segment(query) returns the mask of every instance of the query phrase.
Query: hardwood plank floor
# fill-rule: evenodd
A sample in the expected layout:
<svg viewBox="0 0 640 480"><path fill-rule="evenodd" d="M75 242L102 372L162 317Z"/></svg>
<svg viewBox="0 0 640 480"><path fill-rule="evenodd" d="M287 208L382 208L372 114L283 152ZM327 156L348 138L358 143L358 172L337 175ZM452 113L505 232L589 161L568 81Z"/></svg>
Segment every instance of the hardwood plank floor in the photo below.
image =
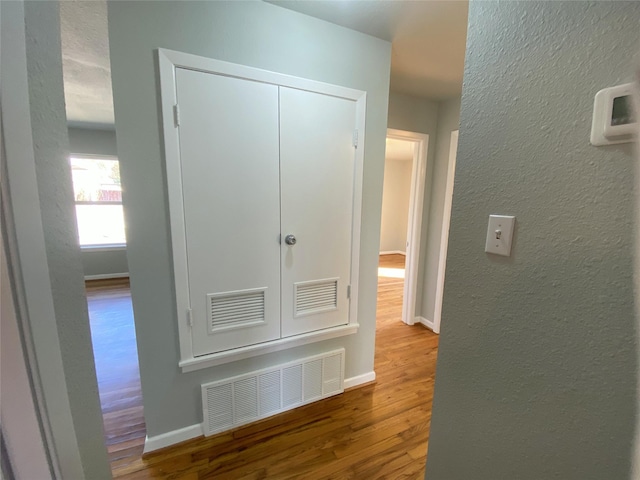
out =
<svg viewBox="0 0 640 480"><path fill-rule="evenodd" d="M106 445L112 463L130 452L138 456L142 453L146 432L144 420L135 331L129 284L128 279L111 279L87 282L86 290L96 371L102 411Z"/></svg>
<svg viewBox="0 0 640 480"><path fill-rule="evenodd" d="M406 326L401 321L404 257L400 255L385 255L380 258L375 369L377 376L376 382L344 393L219 435L196 439L141 457L142 444L136 435L121 443L117 440L124 437L124 432L117 434L109 448L114 478L133 479L290 479L416 479L423 478L430 421L438 337L422 325ZM114 418L114 432L119 419Z"/></svg>

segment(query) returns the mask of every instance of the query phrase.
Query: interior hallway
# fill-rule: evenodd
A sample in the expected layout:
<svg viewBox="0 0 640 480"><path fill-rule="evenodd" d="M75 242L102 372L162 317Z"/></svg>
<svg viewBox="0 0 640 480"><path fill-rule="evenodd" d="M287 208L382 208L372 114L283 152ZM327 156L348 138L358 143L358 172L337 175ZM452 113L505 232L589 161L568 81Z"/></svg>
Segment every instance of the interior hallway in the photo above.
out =
<svg viewBox="0 0 640 480"><path fill-rule="evenodd" d="M219 435L194 440L141 457L145 433L138 379L128 375L118 376L127 369L101 373L101 366L131 363L115 357L131 353L130 346L121 345L124 349L96 349L98 371L103 407L108 409L105 421L113 478L136 479L159 478L200 479L289 478L317 480L327 478L422 478L425 463L437 352L438 337L422 325L406 326L401 321L404 255L385 255L380 258L375 369L377 376L376 382ZM117 301L122 314L131 298L127 287L102 287L88 292L93 327L95 317L106 318L103 312L111 308L110 301Z"/></svg>

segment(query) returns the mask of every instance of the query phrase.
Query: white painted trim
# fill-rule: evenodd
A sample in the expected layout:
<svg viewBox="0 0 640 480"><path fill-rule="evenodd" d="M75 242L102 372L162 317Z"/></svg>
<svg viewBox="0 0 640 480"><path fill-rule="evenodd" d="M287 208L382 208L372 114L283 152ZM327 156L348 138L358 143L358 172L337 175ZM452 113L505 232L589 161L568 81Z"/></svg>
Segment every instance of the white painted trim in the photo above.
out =
<svg viewBox="0 0 640 480"><path fill-rule="evenodd" d="M189 54L163 49L158 49L162 123L167 184L169 198L170 230L171 234L180 352L180 366L184 372L232 361L338 336L355 333L358 328L357 318L359 281L360 238L364 160L366 103L366 92L345 87L338 86ZM348 325L232 350L198 357L193 357L192 333L187 317L190 310L187 252L186 244L178 127L174 123L174 107L177 102L175 68L181 68L251 80L344 98L356 102L356 128L358 132L358 144L355 150L354 193L352 228L351 292Z"/></svg>
<svg viewBox="0 0 640 480"><path fill-rule="evenodd" d="M416 317L415 318L415 323L419 323L423 325L436 333L434 329L434 323L433 321L426 318L424 317L418 316Z"/></svg>
<svg viewBox="0 0 640 480"><path fill-rule="evenodd" d="M451 135L445 195L445 201L443 209L443 215L440 246L438 272L436 286L434 314L433 331L440 334L442 308L444 291L445 274L450 225L454 184L458 142L459 130L454 130Z"/></svg>
<svg viewBox="0 0 640 480"><path fill-rule="evenodd" d="M98 280L118 278L129 278L129 273L127 272L121 272L123 273L101 274L89 275L85 275L84 278L85 281L92 280Z"/></svg>
<svg viewBox="0 0 640 480"><path fill-rule="evenodd" d="M379 252L379 255L383 255L396 254L405 255L406 257L406 252L398 250L395 250L391 251L383 251Z"/></svg>
<svg viewBox="0 0 640 480"><path fill-rule="evenodd" d="M82 245L80 246L82 253L91 253L95 252L97 253L101 252L118 251L126 251L126 244L114 244L112 245Z"/></svg>
<svg viewBox="0 0 640 480"><path fill-rule="evenodd" d="M184 373L222 364L232 362L251 357L265 354L338 337L354 334L358 332L359 324L356 323L339 326L317 331L257 344L217 353L205 355L180 361L179 365Z"/></svg>
<svg viewBox="0 0 640 480"><path fill-rule="evenodd" d="M361 229L363 194L364 164L364 158L366 135L366 110L367 96L366 92L352 90L356 99L356 127L358 131L358 139L357 146L355 150L355 162L353 202L351 263L351 269L349 309L349 325L358 326L359 273L360 254L361 242Z"/></svg>
<svg viewBox="0 0 640 480"><path fill-rule="evenodd" d="M208 73L216 73L231 77L249 79L263 83L294 88L311 92L315 92L355 101L360 100L365 92L345 87L307 79L224 61L161 48L157 50L159 56L173 68L183 68Z"/></svg>
<svg viewBox="0 0 640 480"><path fill-rule="evenodd" d="M345 390L351 388L367 383L375 381L376 377L375 371L371 371L369 372L349 378L345 378L343 386Z"/></svg>
<svg viewBox="0 0 640 480"><path fill-rule="evenodd" d="M70 152L69 157L81 159L85 159L106 160L112 160L119 161L118 156L116 155L89 154L87 154ZM82 127L74 127L77 128L84 128Z"/></svg>
<svg viewBox="0 0 640 480"><path fill-rule="evenodd" d="M144 445L143 454L158 450L172 445L198 437L203 436L202 424L196 424L151 437L146 436Z"/></svg>
<svg viewBox="0 0 640 480"><path fill-rule="evenodd" d="M44 438L44 447L48 453L55 478L82 479L84 475L70 404L58 333L44 237L36 172L28 86L24 2L0 2L2 42L1 68L3 73L0 97L5 156L0 180L2 184L2 213L6 236L7 262L10 268L16 304L16 315L22 331L25 358L32 384L34 402L37 408ZM34 443L42 440L33 438Z"/></svg>
<svg viewBox="0 0 640 480"><path fill-rule="evenodd" d="M387 129L387 138L411 141L418 144L414 151L414 156L412 166L412 172L410 198L407 238L407 245L403 299L402 321L409 325L414 324L416 313L416 302L419 265L420 242L423 218L422 218L425 184L426 180L427 156L429 136L425 134L393 129Z"/></svg>

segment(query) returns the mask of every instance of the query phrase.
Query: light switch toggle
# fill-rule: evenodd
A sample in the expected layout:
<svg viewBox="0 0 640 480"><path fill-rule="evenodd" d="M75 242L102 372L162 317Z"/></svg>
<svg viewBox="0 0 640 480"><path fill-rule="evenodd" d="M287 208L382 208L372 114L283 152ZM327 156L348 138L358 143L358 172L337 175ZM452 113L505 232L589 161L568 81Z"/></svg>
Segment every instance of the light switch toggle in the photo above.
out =
<svg viewBox="0 0 640 480"><path fill-rule="evenodd" d="M506 256L510 256L512 240L515 222L515 216L494 215L490 215L485 247L485 252L498 255Z"/></svg>

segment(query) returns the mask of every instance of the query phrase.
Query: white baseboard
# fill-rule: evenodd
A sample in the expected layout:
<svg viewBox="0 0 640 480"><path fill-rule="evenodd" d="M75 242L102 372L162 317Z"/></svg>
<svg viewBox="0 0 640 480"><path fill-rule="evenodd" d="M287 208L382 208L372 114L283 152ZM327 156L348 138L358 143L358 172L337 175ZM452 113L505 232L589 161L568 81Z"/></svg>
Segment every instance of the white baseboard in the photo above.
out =
<svg viewBox="0 0 640 480"><path fill-rule="evenodd" d="M344 388L345 390L356 386L374 381L376 377L375 371L372 371L367 373L360 375L344 379Z"/></svg>
<svg viewBox="0 0 640 480"><path fill-rule="evenodd" d="M84 278L85 281L90 280L100 280L104 279L123 278L128 278L130 273L126 272L122 272L124 273L103 274L89 275L85 275Z"/></svg>
<svg viewBox="0 0 640 480"><path fill-rule="evenodd" d="M391 250L393 251L381 251L380 250L379 255L381 255L398 254L407 256L405 251L395 250Z"/></svg>
<svg viewBox="0 0 640 480"><path fill-rule="evenodd" d="M146 436L143 453L147 453L167 447L188 440L204 435L203 434L202 424L196 424L152 437ZM346 378L343 385L345 389L351 388L363 384L374 381L376 377L375 371L373 371L353 377Z"/></svg>
<svg viewBox="0 0 640 480"><path fill-rule="evenodd" d="M415 323L420 323L436 333L440 333L435 331L435 327L433 321L420 316L416 316L418 317L415 317Z"/></svg>
<svg viewBox="0 0 640 480"><path fill-rule="evenodd" d="M143 453L147 453L166 447L194 438L198 437L203 435L202 424L196 424L159 435L151 437L146 436Z"/></svg>

